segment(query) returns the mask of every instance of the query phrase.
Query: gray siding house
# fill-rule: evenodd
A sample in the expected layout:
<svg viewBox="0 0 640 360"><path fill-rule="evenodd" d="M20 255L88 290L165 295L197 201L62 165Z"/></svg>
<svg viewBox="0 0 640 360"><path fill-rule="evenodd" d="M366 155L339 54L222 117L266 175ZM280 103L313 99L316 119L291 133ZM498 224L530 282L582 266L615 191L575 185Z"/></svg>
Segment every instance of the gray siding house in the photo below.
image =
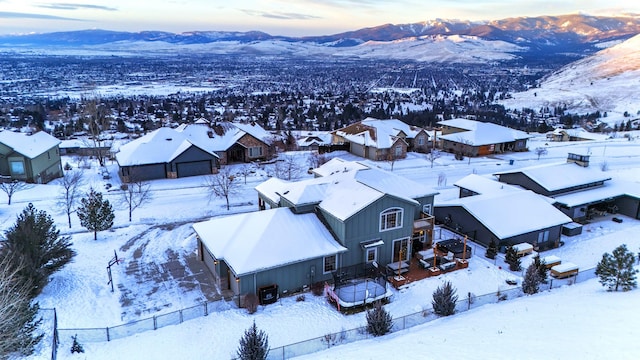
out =
<svg viewBox="0 0 640 360"><path fill-rule="evenodd" d="M0 175L13 180L18 180L33 183L46 183L51 180L62 176L62 169L59 146L61 141L43 131L32 133L18 133L4 130L6 131L0 131Z"/></svg>
<svg viewBox="0 0 640 360"><path fill-rule="evenodd" d="M367 167L361 164L334 159L321 167L319 173L328 173L328 175L296 182L288 182L273 178L257 186L260 207L261 211L250 214L251 222L245 220L250 216L245 214L214 219L194 225L198 238L201 258L217 277L223 289L231 289L236 295L259 292L261 288L277 285L280 293L296 291L318 282L331 280L334 273L341 268L371 264L382 266L402 260L408 260L414 247L420 249L431 241L433 219L430 213L436 192L430 188L382 170ZM270 264L253 268L248 272L240 270L248 263L259 263L268 260ZM228 250L237 246L244 250L241 259L228 255ZM247 231L231 236L221 235L236 227L239 223ZM285 219L274 222L275 216ZM264 227L263 223L276 224ZM234 282L247 285L235 286Z"/></svg>
<svg viewBox="0 0 640 360"><path fill-rule="evenodd" d="M590 219L600 214L607 213L619 213L640 220L640 190L637 184L613 179L608 173L596 168L589 167L589 156L569 153L566 163L554 164L546 166L534 167L502 172L495 174L501 183L516 185L548 197L553 198L555 206L568 216L578 222Z"/></svg>
<svg viewBox="0 0 640 360"><path fill-rule="evenodd" d="M182 134L170 128L160 128L155 131L122 146L116 155L116 159L119 165L119 174L123 182L171 178L177 178L200 175L215 174L218 170L218 160L216 154L205 150L193 144Z"/></svg>
<svg viewBox="0 0 640 360"><path fill-rule="evenodd" d="M525 242L532 244L538 250L558 247L563 224L571 222L570 218L565 215L538 194L499 183L495 181L476 175L471 175L456 182L464 197L448 201L440 202L435 205L435 216L437 221L459 233L467 235L475 241L487 247L492 240L497 242L502 249L507 246Z"/></svg>

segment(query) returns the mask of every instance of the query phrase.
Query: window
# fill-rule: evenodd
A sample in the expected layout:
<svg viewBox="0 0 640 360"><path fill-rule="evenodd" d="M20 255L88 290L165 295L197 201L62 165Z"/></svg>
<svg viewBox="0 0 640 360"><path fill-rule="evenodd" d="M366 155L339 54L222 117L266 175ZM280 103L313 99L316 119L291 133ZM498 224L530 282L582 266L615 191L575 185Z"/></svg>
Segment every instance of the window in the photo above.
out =
<svg viewBox="0 0 640 360"><path fill-rule="evenodd" d="M392 262L398 262L401 257L402 262L409 260L409 255L410 251L409 246L409 239L407 238L402 239L394 240L393 245L393 251Z"/></svg>
<svg viewBox="0 0 640 360"><path fill-rule="evenodd" d="M330 255L332 256L328 256L324 257L324 261L323 272L326 274L334 271L337 270L337 255Z"/></svg>
<svg viewBox="0 0 640 360"><path fill-rule="evenodd" d="M549 239L549 231L547 230L548 231L540 232L538 235L538 239L537 244L547 242Z"/></svg>
<svg viewBox="0 0 640 360"><path fill-rule="evenodd" d="M51 158L50 153L51 152L47 151L47 156L49 161Z"/></svg>
<svg viewBox="0 0 640 360"><path fill-rule="evenodd" d="M383 231L400 228L402 227L402 222L403 208L392 208L386 210L381 213L380 218L380 231Z"/></svg>
<svg viewBox="0 0 640 360"><path fill-rule="evenodd" d="M423 206L422 213L423 211L423 213L431 215L431 213L432 209L431 204L426 204L424 205Z"/></svg>
<svg viewBox="0 0 640 360"><path fill-rule="evenodd" d="M422 146L423 144L424 146L424 139L425 141L424 137L420 136L418 139L418 145Z"/></svg>
<svg viewBox="0 0 640 360"><path fill-rule="evenodd" d="M365 249L366 253L366 257L365 259L366 263L370 263L376 261L377 261L377 247L373 247L371 248L367 248Z"/></svg>
<svg viewBox="0 0 640 360"><path fill-rule="evenodd" d="M21 161L11 161L10 164L11 169L11 173L14 175L23 175L25 174L24 163Z"/></svg>
<svg viewBox="0 0 640 360"><path fill-rule="evenodd" d="M402 156L402 151L403 149L401 145L399 145L394 148L394 155L397 157Z"/></svg>
<svg viewBox="0 0 640 360"><path fill-rule="evenodd" d="M257 157L261 157L263 154L262 149L263 148L259 146L257 147L251 147L247 150L249 150L249 157L253 158Z"/></svg>

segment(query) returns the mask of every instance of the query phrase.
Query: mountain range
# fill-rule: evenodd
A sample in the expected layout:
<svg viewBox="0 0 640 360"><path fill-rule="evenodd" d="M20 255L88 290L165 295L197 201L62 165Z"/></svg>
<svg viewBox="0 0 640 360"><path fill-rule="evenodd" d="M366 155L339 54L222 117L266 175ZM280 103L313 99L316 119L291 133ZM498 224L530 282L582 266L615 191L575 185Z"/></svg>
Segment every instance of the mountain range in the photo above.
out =
<svg viewBox="0 0 640 360"><path fill-rule="evenodd" d="M308 56L320 54L359 57L382 57L423 61L478 62L524 58L533 59L543 54L547 57L559 56L576 59L590 54L640 33L640 16L633 15L614 17L594 16L576 14L557 16L521 17L479 22L437 19L418 23L397 25L389 24L331 35L304 37L288 37L271 35L260 31L238 32L216 31L199 31L175 33L157 31L125 32L102 30L93 30L0 36L0 48L4 51L18 51L25 48L54 48L115 51L155 50L164 51L176 49L216 53L241 53Z"/></svg>

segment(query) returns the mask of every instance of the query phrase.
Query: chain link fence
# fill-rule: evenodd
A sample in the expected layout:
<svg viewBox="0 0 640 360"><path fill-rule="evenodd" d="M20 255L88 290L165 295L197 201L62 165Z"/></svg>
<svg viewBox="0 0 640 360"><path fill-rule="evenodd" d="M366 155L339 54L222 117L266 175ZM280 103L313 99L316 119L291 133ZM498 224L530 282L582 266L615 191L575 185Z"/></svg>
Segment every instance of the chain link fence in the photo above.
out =
<svg viewBox="0 0 640 360"><path fill-rule="evenodd" d="M51 359L55 360L56 346L58 339L76 336L79 342L102 342L127 337L144 331L153 330L166 326L179 324L185 321L205 316L212 312L222 311L230 308L228 301L235 301L231 298L202 304L172 312L112 327L93 328L60 329L54 327L54 334L51 338L53 343ZM369 338L373 336L366 332L366 325L353 329L345 330L300 342L270 349L269 359L285 359L321 351L337 345L349 343ZM467 294L458 294L459 300L456 304L456 312L462 312L489 304L513 299L524 296L521 288L517 287L483 295ZM439 317L430 308L419 312L393 318L392 332L403 330L435 320ZM540 285L540 292L588 280L596 277L594 268L579 271L575 276L564 279L550 278L547 282Z"/></svg>

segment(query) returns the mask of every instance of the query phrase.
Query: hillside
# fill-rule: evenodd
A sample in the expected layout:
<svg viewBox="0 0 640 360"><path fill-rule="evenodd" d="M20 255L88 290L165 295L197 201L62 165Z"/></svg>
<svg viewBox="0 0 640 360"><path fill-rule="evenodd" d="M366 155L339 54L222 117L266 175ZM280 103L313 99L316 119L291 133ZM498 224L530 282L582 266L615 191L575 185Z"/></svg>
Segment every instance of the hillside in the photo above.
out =
<svg viewBox="0 0 640 360"><path fill-rule="evenodd" d="M524 107L536 109L543 107L565 107L572 113L607 112L611 122L624 120L623 114L627 111L631 119L637 118L640 107L640 93L636 90L640 79L640 34L607 49L602 50L595 54L567 65L541 80L539 87L531 89L525 92L513 94L513 98L502 102L506 107L518 109Z"/></svg>

